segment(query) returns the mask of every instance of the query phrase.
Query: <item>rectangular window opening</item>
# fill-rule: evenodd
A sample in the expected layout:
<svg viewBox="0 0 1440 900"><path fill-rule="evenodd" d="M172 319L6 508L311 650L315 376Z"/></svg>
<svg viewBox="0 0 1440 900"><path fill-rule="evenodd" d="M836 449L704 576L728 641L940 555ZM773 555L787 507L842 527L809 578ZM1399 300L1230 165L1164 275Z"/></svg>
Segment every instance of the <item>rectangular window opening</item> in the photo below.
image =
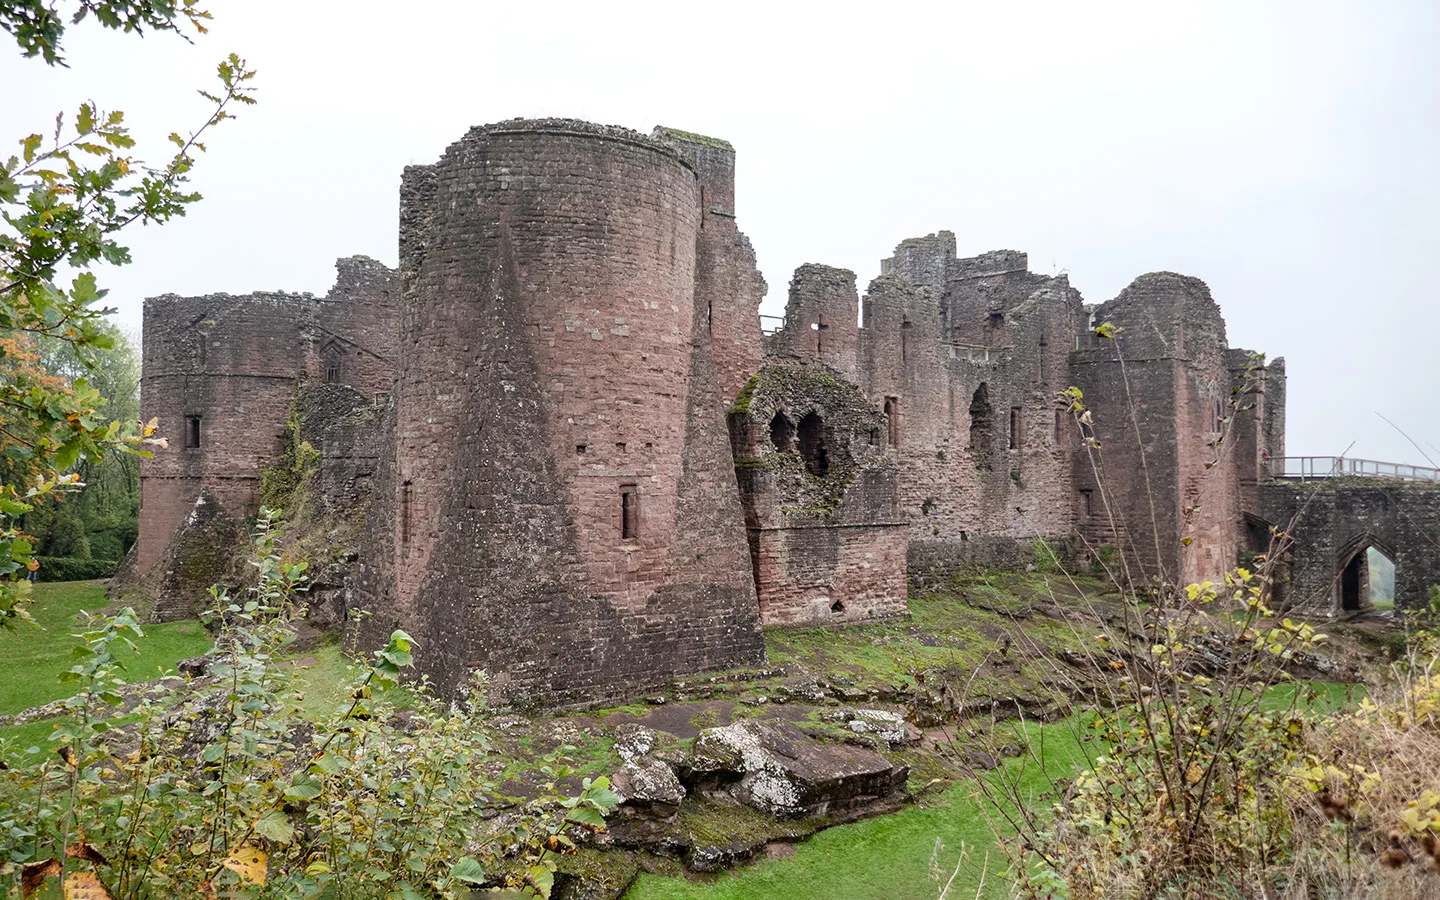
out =
<svg viewBox="0 0 1440 900"><path fill-rule="evenodd" d="M1062 411L1056 410L1054 414L1054 424L1053 439L1056 446L1061 446L1063 437L1062 426Z"/></svg>
<svg viewBox="0 0 1440 900"><path fill-rule="evenodd" d="M899 449L900 444L900 424L899 401L897 397L886 397L884 403L884 412L888 421L888 447Z"/></svg>
<svg viewBox="0 0 1440 900"><path fill-rule="evenodd" d="M185 419L185 439L184 446L188 449L196 449L201 447L201 417L197 416L187 416Z"/></svg>
<svg viewBox="0 0 1440 900"><path fill-rule="evenodd" d="M1022 419L1020 407L1012 407L1010 413L1009 449L1013 450L1021 448L1022 430Z"/></svg>
<svg viewBox="0 0 1440 900"><path fill-rule="evenodd" d="M411 535L412 482L408 480L402 483L401 492L400 525L400 536L402 544L409 544Z"/></svg>
<svg viewBox="0 0 1440 900"><path fill-rule="evenodd" d="M639 504L637 487L633 485L623 485L620 490L621 494L621 520L622 540L633 540L638 538L639 520Z"/></svg>
<svg viewBox="0 0 1440 900"><path fill-rule="evenodd" d="M1094 515L1093 504L1093 491L1086 489L1079 490L1084 515L1089 517Z"/></svg>

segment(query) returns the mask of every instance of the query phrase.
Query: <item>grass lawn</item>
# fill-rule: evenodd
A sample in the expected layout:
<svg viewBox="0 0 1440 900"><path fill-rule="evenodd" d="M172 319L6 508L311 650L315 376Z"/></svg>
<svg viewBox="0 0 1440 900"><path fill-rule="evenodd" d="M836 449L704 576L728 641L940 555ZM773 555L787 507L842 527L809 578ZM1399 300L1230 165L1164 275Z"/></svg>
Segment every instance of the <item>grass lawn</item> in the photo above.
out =
<svg viewBox="0 0 1440 900"><path fill-rule="evenodd" d="M0 714L12 714L74 694L74 686L60 683L58 676L72 665L70 653L78 640L72 636L83 630L83 611L101 609L106 605L103 581L38 583L34 588L31 613L39 627L22 624L10 631L0 631L0 660L4 661L6 677L0 679ZM144 639L137 642L138 654L120 646L116 651L116 658L125 668L128 681L148 680L172 669L178 660L205 652L213 642L199 622L185 621L143 626ZM38 722L23 726L0 729L0 738L24 745L41 741L51 730L52 722Z"/></svg>

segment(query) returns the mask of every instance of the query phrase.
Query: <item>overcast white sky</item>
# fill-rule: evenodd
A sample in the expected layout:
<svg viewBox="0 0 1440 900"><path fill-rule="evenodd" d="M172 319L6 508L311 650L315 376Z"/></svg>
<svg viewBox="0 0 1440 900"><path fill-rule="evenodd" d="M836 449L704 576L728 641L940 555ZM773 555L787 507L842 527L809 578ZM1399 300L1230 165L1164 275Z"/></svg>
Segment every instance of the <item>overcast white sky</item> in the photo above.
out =
<svg viewBox="0 0 1440 900"><path fill-rule="evenodd" d="M961 256L998 248L1028 250L1033 271L1065 270L1090 303L1110 299L1139 273L1170 269L1206 279L1228 320L1230 343L1288 359L1290 454L1350 454L1425 464L1419 452L1375 414L1388 416L1440 461L1440 300L1435 289L1440 227L1440 6L1433 0L1362 2L1054 2L625 4L212 0L212 33L190 46L169 35L136 40L82 26L68 36L69 70L53 70L0 48L0 137L23 136L85 99L126 110L140 140L160 158L164 134L190 128L206 109L193 90L206 84L218 59L234 49L259 69L260 104L215 133L194 181L206 198L183 221L133 235L134 265L100 272L124 323L138 328L143 297L156 294L329 289L335 257L361 253L395 265L397 189L403 165L431 162L470 126L518 116L572 116L646 131L660 123L730 139L738 149L737 212L770 286L765 311L779 311L793 268L808 260L852 268L865 286L899 239L947 228L956 232Z"/></svg>

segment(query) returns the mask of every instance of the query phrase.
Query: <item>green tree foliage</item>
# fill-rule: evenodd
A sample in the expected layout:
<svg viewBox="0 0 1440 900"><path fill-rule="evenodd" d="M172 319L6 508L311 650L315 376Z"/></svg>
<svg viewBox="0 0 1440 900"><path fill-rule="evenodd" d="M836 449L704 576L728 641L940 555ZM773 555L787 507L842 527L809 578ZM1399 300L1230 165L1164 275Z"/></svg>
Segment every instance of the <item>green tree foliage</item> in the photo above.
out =
<svg viewBox="0 0 1440 900"><path fill-rule="evenodd" d="M159 423L123 423L106 409L106 397L95 376L101 355L118 345L93 267L101 262L119 266L131 261L121 233L133 224L164 224L201 198L187 184L208 129L231 117L236 107L253 103L252 71L234 53L218 65L219 90L199 92L211 106L202 124L187 137L171 133L172 151L163 166L143 163L120 111L109 111L87 101L72 116L58 115L52 126L19 139L19 153L0 163L0 434L8 468L25 471L25 481L0 485L0 626L23 615L24 583L14 580L37 547L19 520L52 494L77 491L111 451L146 455L145 443L164 443L155 433ZM23 55L62 65L61 44L66 26L92 16L106 26L126 32L198 30L209 15L189 0L76 0L63 14L54 0L0 0L0 26L14 36ZM9 352L23 343L22 352L64 344L73 356L74 376L57 384L51 374L28 365L6 365Z"/></svg>
<svg viewBox="0 0 1440 900"><path fill-rule="evenodd" d="M36 552L48 557L65 557L119 562L135 541L138 533L139 488L138 456L131 453L111 453L98 460L82 459L75 468L84 489L59 499L64 502L46 504L25 515L21 528L33 538ZM115 346L97 351L88 367L69 342L49 341L43 345L39 365L48 373L67 384L84 377L99 390L106 415L119 422L136 422L139 418L139 393L140 363L133 341L109 324ZM69 551L65 537L72 528L78 528L89 551L88 555ZM42 569L42 580L52 574Z"/></svg>
<svg viewBox="0 0 1440 900"><path fill-rule="evenodd" d="M187 23L200 33L205 31L203 22L211 17L209 13L197 7L197 0L184 0L180 4L170 0L78 0L65 6L69 11L63 13L57 0L9 0L0 4L0 28L14 36L25 57L41 56L48 65L65 64L59 52L67 25L79 23L90 17L109 28L141 34L146 30L182 33L182 27Z"/></svg>

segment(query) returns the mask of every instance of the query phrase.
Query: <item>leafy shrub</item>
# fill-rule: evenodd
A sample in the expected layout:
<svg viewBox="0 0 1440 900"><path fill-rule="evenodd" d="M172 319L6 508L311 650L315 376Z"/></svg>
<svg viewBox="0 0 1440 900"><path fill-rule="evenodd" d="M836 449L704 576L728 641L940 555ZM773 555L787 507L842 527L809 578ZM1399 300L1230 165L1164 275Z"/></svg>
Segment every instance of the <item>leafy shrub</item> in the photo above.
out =
<svg viewBox="0 0 1440 900"><path fill-rule="evenodd" d="M1075 692L1088 702L1071 721L1083 746L1088 744L1087 765L1072 783L1052 782L1050 803L1037 803L1018 765L974 781L1014 835L1007 848L1016 893L1032 900L1111 898L1414 898L1440 896L1440 647L1429 622L1415 622L1393 679L1357 709L1322 720L1303 709L1315 690L1271 691L1295 681L1291 672L1326 639L1310 626L1270 607L1292 540L1285 530L1272 530L1271 546L1222 578L1178 588L1151 574L1122 549L1093 556L1121 592L1118 612L1087 611L1102 633L1066 661L1092 677ZM1090 417L1074 387L1062 395L1082 426ZM1086 440L1096 477L1104 487L1094 440ZM1030 747L1026 757L1043 761L1043 747ZM1222 437L1212 442L1218 459L1226 445ZM1102 489L1102 515L1111 515Z"/></svg>
<svg viewBox="0 0 1440 900"><path fill-rule="evenodd" d="M551 784L540 796L490 820L484 814L496 791L479 766L489 752L484 723L472 708L437 703L420 684L414 713L402 721L374 704L373 691L394 684L411 662L412 639L397 630L350 687L345 705L319 721L304 719L290 670L277 664L277 655L293 640L306 564L284 562L278 548L274 512L263 508L255 526L255 585L235 597L213 587L207 619L219 629L210 673L187 690L165 683L126 688L116 654L144 636L132 609L94 621L64 678L80 688L65 704L68 717L52 734L56 752L29 752L30 761L0 775L0 891L64 877L67 888L97 878L113 898L187 897L448 898L468 896L471 887L505 887L524 896L549 897L559 855L572 852L586 833L605 829L604 814L619 802L604 778L583 781L579 796L560 797L552 785L572 773L559 765L546 768Z"/></svg>
<svg viewBox="0 0 1440 900"><path fill-rule="evenodd" d="M40 564L40 568L37 573L37 580L51 582L77 581L107 578L113 575L118 565L118 560L67 558L69 557L36 557Z"/></svg>

